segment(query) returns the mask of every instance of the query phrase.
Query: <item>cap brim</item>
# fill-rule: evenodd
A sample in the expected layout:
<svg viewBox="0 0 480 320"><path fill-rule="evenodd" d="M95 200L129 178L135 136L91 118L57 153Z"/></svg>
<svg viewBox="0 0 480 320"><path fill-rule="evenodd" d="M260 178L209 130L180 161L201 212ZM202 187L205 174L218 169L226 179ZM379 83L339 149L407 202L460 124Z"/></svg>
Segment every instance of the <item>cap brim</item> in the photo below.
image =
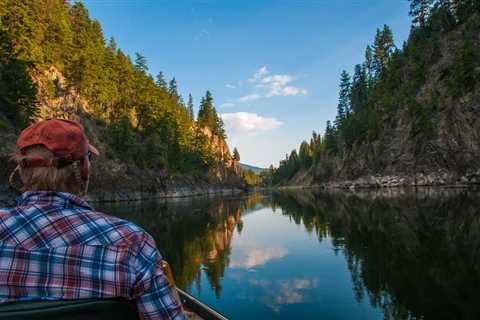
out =
<svg viewBox="0 0 480 320"><path fill-rule="evenodd" d="M93 153L94 155L99 156L100 154L100 153L93 145L89 144L89 151Z"/></svg>

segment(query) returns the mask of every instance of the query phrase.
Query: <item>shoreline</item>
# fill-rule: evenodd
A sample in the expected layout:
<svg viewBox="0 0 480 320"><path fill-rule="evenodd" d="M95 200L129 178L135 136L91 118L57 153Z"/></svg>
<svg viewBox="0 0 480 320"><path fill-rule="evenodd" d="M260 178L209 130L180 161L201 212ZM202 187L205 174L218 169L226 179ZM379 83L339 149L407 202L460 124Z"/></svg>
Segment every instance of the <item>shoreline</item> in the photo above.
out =
<svg viewBox="0 0 480 320"><path fill-rule="evenodd" d="M403 174L381 175L367 175L354 179L336 180L320 183L301 185L289 185L275 186L272 188L308 188L310 187L326 189L348 189L352 190L363 189L374 189L405 188L428 187L451 188L471 188L476 186L480 186L480 169L463 175L459 175L451 172L442 171L426 174L422 173L416 174Z"/></svg>
<svg viewBox="0 0 480 320"><path fill-rule="evenodd" d="M203 188L197 187L199 188L177 188L169 191L148 193L149 192L134 192L122 191L112 192L110 191L99 193L96 189L89 193L84 197L87 202L96 204L103 203L130 203L135 202L139 203L147 201L166 199L183 199L207 196L215 196L238 195L249 191L235 187L229 188L214 188L216 187ZM13 191L12 191L7 185L0 185L0 208L14 205L15 200L20 195Z"/></svg>
<svg viewBox="0 0 480 320"><path fill-rule="evenodd" d="M204 196L223 195L234 195L243 193L247 191L237 188L210 188L206 189L198 188L179 188L179 189L163 192L147 193L143 192L114 192L116 193L108 192L95 196L88 194L84 197L88 202L97 203L111 203L134 202L138 202L149 201L159 199L174 199L191 198Z"/></svg>

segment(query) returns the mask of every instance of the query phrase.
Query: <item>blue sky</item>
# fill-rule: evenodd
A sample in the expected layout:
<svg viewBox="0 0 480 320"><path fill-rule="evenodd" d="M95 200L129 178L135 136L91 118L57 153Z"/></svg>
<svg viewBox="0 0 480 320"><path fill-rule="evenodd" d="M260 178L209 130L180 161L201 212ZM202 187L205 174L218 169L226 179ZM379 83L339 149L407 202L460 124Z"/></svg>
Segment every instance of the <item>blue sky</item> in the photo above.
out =
<svg viewBox="0 0 480 320"><path fill-rule="evenodd" d="M376 29L387 23L393 30L396 44L400 47L407 38L410 26L407 0L294 0L288 1L250 0L171 1L123 0L84 0L91 16L101 22L106 40L112 35L121 49L131 55L138 51L147 57L150 72L154 75L163 70L168 80L175 75L181 92L184 97L192 93L196 107L207 89L213 92L215 105L225 122L230 147L239 148L242 162L263 167L275 165L303 140L310 138L312 130L323 133L326 121L335 117L340 72L345 69L351 73L355 64L362 62L366 45L372 43Z"/></svg>

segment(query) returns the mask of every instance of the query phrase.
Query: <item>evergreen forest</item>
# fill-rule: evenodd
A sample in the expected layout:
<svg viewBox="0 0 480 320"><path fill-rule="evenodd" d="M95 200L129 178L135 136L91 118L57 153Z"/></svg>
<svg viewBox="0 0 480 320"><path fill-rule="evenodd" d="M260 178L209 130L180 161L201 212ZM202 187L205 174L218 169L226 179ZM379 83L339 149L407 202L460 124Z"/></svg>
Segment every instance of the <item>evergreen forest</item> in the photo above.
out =
<svg viewBox="0 0 480 320"><path fill-rule="evenodd" d="M326 128L323 134L314 131L310 140L301 142L299 148L288 153L271 175L273 184L287 184L300 172L310 172L314 177L314 182L320 183L337 178L355 178L364 174L374 174L392 168L397 171L414 171L427 170L435 166L452 170L465 170L474 165L475 157L468 158L470 151L476 143L473 138L467 143L450 148L445 142L448 138L455 139L455 131L448 129L448 125L458 127L459 136L473 130L466 126L466 120L454 122L462 113L467 119L478 100L477 92L480 81L480 2L475 0L410 0L411 30L408 40L400 47L396 47L390 26L385 25L377 29L373 43L366 46L363 62L354 66L352 75L345 70L340 74L338 105L336 118L326 122ZM386 153L399 154L393 161ZM393 164L403 157L407 160L402 164ZM441 156L438 161L432 154ZM429 148L435 151L428 154Z"/></svg>
<svg viewBox="0 0 480 320"><path fill-rule="evenodd" d="M208 90L200 100L198 116L194 115L194 100L190 94L186 103L178 91L176 78L166 79L161 71L154 77L149 71L147 58L138 52L132 57L124 53L117 45L114 38L105 39L99 22L89 17L88 9L80 2L71 3L63 0L0 0L0 131L12 126L17 132L35 120L47 118L49 113L45 111L50 101L76 93L87 102L88 110L74 111L78 119L88 124L87 119L93 120L99 129L89 131L101 132L96 139L107 158L134 165L140 168L164 169L170 172L204 172L230 160L230 154L219 153L217 147L212 145L212 135L206 134L206 129L223 142L226 138L223 123L215 108L213 94ZM45 77L53 71L62 74L66 82ZM73 109L69 104L63 107Z"/></svg>

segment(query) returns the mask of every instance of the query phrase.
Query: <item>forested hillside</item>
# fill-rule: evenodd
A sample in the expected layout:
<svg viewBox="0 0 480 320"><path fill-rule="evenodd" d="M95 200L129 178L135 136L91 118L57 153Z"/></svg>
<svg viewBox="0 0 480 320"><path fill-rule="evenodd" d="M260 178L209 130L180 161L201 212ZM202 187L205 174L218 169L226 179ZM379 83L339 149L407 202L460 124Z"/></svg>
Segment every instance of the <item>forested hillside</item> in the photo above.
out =
<svg viewBox="0 0 480 320"><path fill-rule="evenodd" d="M102 157L97 165L98 173L96 178L100 185L107 180L121 187L133 187L130 180L150 179L149 188L154 184L165 187L176 174L192 182L192 177L200 178L208 182L239 184L240 180L236 178L235 164L225 142L226 138L222 121L215 109L212 95L208 90L200 102L197 120L194 115L194 101L190 94L186 103L178 92L176 78L166 80L161 72L154 77L149 73L147 59L138 52L133 58L121 51L113 38L106 41L99 22L89 17L86 7L80 2L72 3L62 0L0 0L0 155L4 160L13 149L14 136L24 127L34 120L55 117L77 119L84 124L90 137L101 149Z"/></svg>
<svg viewBox="0 0 480 320"><path fill-rule="evenodd" d="M337 115L334 121L328 121L324 135L313 132L310 141L303 141L298 149L289 153L272 174L273 184L338 184L346 186L411 185L421 185L459 183L480 183L480 75L480 2L476 0L411 0L410 4L413 21L409 38L400 48L395 45L391 29L386 24L377 30L373 44L366 46L364 61L354 67L353 76L346 71L341 72Z"/></svg>

